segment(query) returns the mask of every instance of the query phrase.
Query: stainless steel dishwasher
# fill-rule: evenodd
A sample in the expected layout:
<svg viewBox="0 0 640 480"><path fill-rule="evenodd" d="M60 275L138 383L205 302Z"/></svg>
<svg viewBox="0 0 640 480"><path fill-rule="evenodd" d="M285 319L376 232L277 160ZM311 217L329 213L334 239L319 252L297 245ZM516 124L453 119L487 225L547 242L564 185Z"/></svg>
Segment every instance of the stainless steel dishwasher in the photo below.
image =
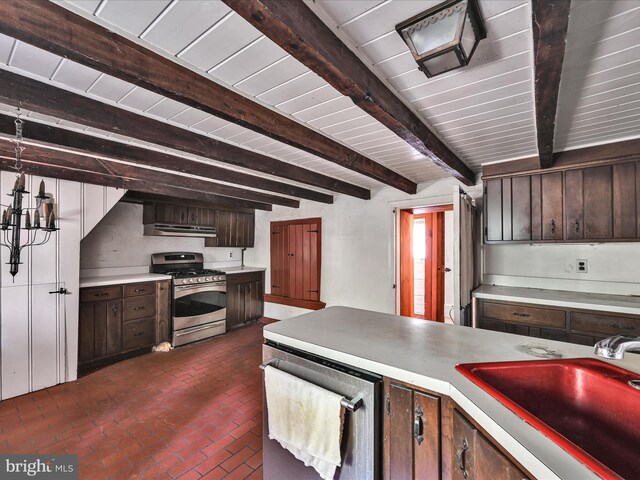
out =
<svg viewBox="0 0 640 480"><path fill-rule="evenodd" d="M364 480L381 478L381 469L379 415L382 377L374 374L285 346L268 341L263 347L263 367L269 365L344 396L345 418L341 447L342 457L342 466L336 470L335 480ZM263 438L263 480L308 480L321 478L312 467L307 467L276 441L268 438L268 415L263 379L264 433Z"/></svg>

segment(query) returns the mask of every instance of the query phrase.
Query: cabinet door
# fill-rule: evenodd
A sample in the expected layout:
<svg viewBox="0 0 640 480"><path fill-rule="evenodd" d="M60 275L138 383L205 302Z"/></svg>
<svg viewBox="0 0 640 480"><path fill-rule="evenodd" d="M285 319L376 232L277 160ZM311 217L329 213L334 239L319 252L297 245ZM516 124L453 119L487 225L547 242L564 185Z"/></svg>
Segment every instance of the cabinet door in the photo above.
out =
<svg viewBox="0 0 640 480"><path fill-rule="evenodd" d="M384 478L396 480L436 480L440 478L440 397L430 395L390 381L385 379L386 410L384 421Z"/></svg>
<svg viewBox="0 0 640 480"><path fill-rule="evenodd" d="M189 225L202 225L201 220L202 220L201 216L201 212L202 208L194 207L188 207L187 211L188 219L187 221Z"/></svg>
<svg viewBox="0 0 640 480"><path fill-rule="evenodd" d="M519 480L527 478L524 474L466 419L458 410L454 409L453 418L453 440L452 479L457 480Z"/></svg>
<svg viewBox="0 0 640 480"><path fill-rule="evenodd" d="M412 391L408 388L391 383L385 382L387 409L384 419L384 480L413 480L412 424L413 420L412 411Z"/></svg>
<svg viewBox="0 0 640 480"><path fill-rule="evenodd" d="M609 165L599 167L587 168L583 170L584 206L584 239L609 239L613 238L613 213L612 204L613 200L612 181L612 167Z"/></svg>
<svg viewBox="0 0 640 480"><path fill-rule="evenodd" d="M532 240L532 215L531 176L514 177L511 182L511 205L512 219L511 224L513 240Z"/></svg>
<svg viewBox="0 0 640 480"><path fill-rule="evenodd" d="M583 207L584 203L583 192L583 170L570 170L565 173L565 238L571 240L584 239L584 228Z"/></svg>
<svg viewBox="0 0 640 480"><path fill-rule="evenodd" d="M542 235L542 240L561 240L563 237L563 197L562 172L555 172L541 175Z"/></svg>
<svg viewBox="0 0 640 480"><path fill-rule="evenodd" d="M80 304L79 335L79 362L86 362L122 352L122 300L114 300L113 301L95 302Z"/></svg>
<svg viewBox="0 0 640 480"><path fill-rule="evenodd" d="M226 294L227 302L226 325L228 331L240 325L244 316L244 293L245 289L243 284L228 282L227 285L227 290Z"/></svg>
<svg viewBox="0 0 640 480"><path fill-rule="evenodd" d="M637 225L638 212L637 197L640 193L636 190L637 162L613 165L613 235L615 239L634 238L638 236Z"/></svg>
<svg viewBox="0 0 640 480"><path fill-rule="evenodd" d="M503 240L502 229L502 181L498 179L499 180L490 180L486 181L485 190L485 205L486 203L485 216L486 238L489 241L498 241Z"/></svg>

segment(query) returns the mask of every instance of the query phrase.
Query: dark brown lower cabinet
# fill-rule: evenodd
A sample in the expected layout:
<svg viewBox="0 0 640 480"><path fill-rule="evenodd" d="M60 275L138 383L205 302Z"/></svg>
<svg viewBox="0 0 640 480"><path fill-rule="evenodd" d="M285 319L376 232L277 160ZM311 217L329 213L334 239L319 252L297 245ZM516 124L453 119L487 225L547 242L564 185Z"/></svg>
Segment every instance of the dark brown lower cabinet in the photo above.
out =
<svg viewBox="0 0 640 480"><path fill-rule="evenodd" d="M226 324L227 330L230 330L262 317L264 312L264 271L257 272L235 273L227 275L227 309Z"/></svg>
<svg viewBox="0 0 640 480"><path fill-rule="evenodd" d="M393 379L384 378L385 393L383 419L383 480L515 480L528 478L520 467L512 461L464 415L452 399Z"/></svg>
<svg viewBox="0 0 640 480"><path fill-rule="evenodd" d="M440 479L440 397L416 390L404 384L385 379L385 410L383 423L384 427L384 478L391 480L435 480Z"/></svg>
<svg viewBox="0 0 640 480"><path fill-rule="evenodd" d="M456 480L522 480L528 477L496 448L481 432L468 421L460 411L454 408L452 417L453 427L453 439L451 465L451 479Z"/></svg>
<svg viewBox="0 0 640 480"><path fill-rule="evenodd" d="M490 330L592 346L598 341L609 336L618 335L640 335L640 316L610 313L586 310L577 310L560 307L549 307L511 302L478 299L476 303L477 313L477 327Z"/></svg>
<svg viewBox="0 0 640 480"><path fill-rule="evenodd" d="M149 352L156 341L168 341L170 313L170 282L166 281L84 288L80 292L79 338L78 351L78 372L83 373L121 360L139 354Z"/></svg>

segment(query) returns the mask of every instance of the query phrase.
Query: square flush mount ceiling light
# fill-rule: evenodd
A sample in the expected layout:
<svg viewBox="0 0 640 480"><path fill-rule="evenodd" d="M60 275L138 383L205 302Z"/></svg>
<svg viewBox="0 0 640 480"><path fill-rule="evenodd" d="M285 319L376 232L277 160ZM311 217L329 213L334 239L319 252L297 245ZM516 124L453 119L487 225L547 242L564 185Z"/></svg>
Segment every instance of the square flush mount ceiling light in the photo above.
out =
<svg viewBox="0 0 640 480"><path fill-rule="evenodd" d="M468 65L471 58L480 40L486 37L486 31L478 7L475 0L449 0L419 14L396 26L397 31L408 46L420 69L429 77Z"/></svg>

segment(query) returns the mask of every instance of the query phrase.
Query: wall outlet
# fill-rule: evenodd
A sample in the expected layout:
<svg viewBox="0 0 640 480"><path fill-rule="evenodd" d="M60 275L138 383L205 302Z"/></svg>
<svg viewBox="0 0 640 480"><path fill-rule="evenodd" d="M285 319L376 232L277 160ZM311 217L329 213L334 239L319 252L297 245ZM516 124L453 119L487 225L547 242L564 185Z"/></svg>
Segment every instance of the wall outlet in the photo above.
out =
<svg viewBox="0 0 640 480"><path fill-rule="evenodd" d="M233 258L233 252L229 252L229 258Z"/></svg>
<svg viewBox="0 0 640 480"><path fill-rule="evenodd" d="M576 262L576 271L579 273L587 273L588 271L588 263L587 259L577 259Z"/></svg>

